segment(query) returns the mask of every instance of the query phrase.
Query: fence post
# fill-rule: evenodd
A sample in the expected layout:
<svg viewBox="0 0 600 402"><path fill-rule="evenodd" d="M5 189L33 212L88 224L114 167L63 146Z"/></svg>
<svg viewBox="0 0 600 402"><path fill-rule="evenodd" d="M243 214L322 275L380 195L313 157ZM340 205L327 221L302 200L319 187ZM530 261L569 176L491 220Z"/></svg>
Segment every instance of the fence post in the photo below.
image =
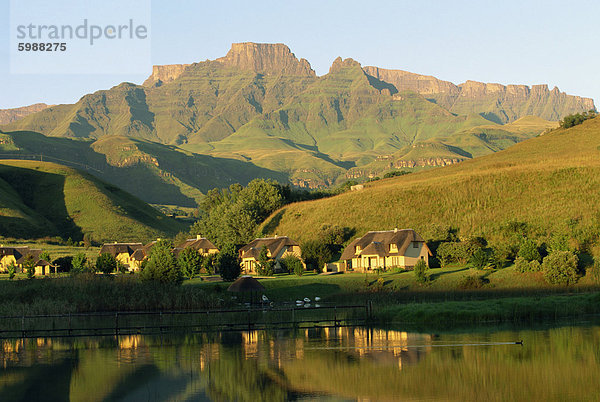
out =
<svg viewBox="0 0 600 402"><path fill-rule="evenodd" d="M71 333L71 314L69 311L68 320L68 334L70 337Z"/></svg>
<svg viewBox="0 0 600 402"><path fill-rule="evenodd" d="M334 325L336 328L338 324L337 323L337 306L334 306Z"/></svg>
<svg viewBox="0 0 600 402"><path fill-rule="evenodd" d="M115 334L117 337L119 332L118 327L118 312L116 312L115 315Z"/></svg>
<svg viewBox="0 0 600 402"><path fill-rule="evenodd" d="M22 338L25 338L25 316L23 312L21 323L22 324L21 326Z"/></svg>

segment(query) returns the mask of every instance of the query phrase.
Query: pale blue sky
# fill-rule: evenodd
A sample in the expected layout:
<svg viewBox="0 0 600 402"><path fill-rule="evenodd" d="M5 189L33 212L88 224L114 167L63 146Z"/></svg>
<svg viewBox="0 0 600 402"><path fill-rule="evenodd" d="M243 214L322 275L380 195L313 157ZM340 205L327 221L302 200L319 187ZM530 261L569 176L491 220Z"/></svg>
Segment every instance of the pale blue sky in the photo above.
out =
<svg viewBox="0 0 600 402"><path fill-rule="evenodd" d="M225 56L232 42L250 41L287 44L298 58L306 58L319 75L325 74L336 57L351 57L363 64L405 70L433 76L459 84L468 79L506 84L531 84L547 83L550 87L557 86L565 92L600 100L600 80L596 77L600 66L600 51L597 44L596 28L600 7L599 1L511 1L426 1L381 1L372 7L365 1L327 1L304 0L300 2L282 1L156 1L152 2L152 64L188 63ZM9 0L0 0L0 109L42 102L55 104L76 102L84 94L113 86L124 81L140 83L151 73L151 64L138 74L118 75L10 75L9 70Z"/></svg>

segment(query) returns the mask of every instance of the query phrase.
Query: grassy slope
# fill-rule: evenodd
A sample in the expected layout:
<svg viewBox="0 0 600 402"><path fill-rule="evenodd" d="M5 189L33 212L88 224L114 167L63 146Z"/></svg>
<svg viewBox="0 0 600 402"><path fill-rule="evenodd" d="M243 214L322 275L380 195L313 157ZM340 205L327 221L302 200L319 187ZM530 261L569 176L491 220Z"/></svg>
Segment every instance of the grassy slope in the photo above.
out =
<svg viewBox="0 0 600 402"><path fill-rule="evenodd" d="M105 136L95 141L48 137L32 132L0 133L0 154L20 153L42 155L54 162L64 163L81 168L89 167L89 172L121 188L126 188L129 192L150 203L186 206L194 207L205 192L212 188L226 186L235 182L245 184L257 177L267 177L286 181L286 175L260 168L244 161L192 154L175 146L164 145L142 139L119 136Z"/></svg>
<svg viewBox="0 0 600 402"><path fill-rule="evenodd" d="M504 151L451 166L380 181L368 185L363 191L346 193L332 198L289 205L274 214L266 223L270 233L286 234L300 241L315 238L320 227L325 224L334 224L355 228L358 236L369 230L412 227L427 238L433 237L438 228L452 226L460 228L462 234L489 234L495 231L504 223L510 220L524 221L543 231L558 227L570 218L579 220L585 225L595 225L600 209L597 201L600 197L600 119L595 119L567 130L561 129L516 145Z"/></svg>
<svg viewBox="0 0 600 402"><path fill-rule="evenodd" d="M166 234L173 234L184 228L180 224L168 218L140 200L122 190L74 169L46 162L22 161L1 161L0 166L0 179L13 190L11 199L0 198L3 208L17 211L13 214L4 214L0 233L6 237L28 237L59 236L79 239L85 233L89 233L96 241L121 240L147 240ZM25 226L19 214L26 220L33 223L36 227ZM19 204L13 204L18 200Z"/></svg>

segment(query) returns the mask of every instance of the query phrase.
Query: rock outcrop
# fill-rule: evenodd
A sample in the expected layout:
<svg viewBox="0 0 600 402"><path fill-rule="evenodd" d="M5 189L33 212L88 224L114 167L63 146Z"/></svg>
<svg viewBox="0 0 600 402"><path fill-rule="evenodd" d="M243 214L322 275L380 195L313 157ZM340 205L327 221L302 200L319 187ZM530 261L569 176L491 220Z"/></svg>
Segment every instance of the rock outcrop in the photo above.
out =
<svg viewBox="0 0 600 402"><path fill-rule="evenodd" d="M257 73L278 75L280 74L302 76L317 76L306 59L299 59L290 51L289 47L283 44L270 44L245 42L243 43L234 43L226 56L220 58L216 60L226 66L231 67L237 67L241 69L253 71Z"/></svg>
<svg viewBox="0 0 600 402"><path fill-rule="evenodd" d="M154 65L152 73L150 77L144 81L143 86L149 87L152 86L159 86L166 83L170 82L178 78L185 70L191 64L174 64L170 65Z"/></svg>
<svg viewBox="0 0 600 402"><path fill-rule="evenodd" d="M16 121L30 114L35 113L48 108L51 106L44 103L38 103L31 105L17 108L9 109L0 109L0 125L8 124L12 122Z"/></svg>
<svg viewBox="0 0 600 402"><path fill-rule="evenodd" d="M511 122L525 115L536 115L551 121L559 120L567 114L595 109L593 99L564 94L557 87L550 91L547 85L535 85L531 87L524 85L504 85L496 83L485 83L469 80L459 85L430 76L421 75L399 70L392 70L369 66L362 68L366 73L382 81L393 85L398 91L409 90L416 92L457 114L465 114L476 113L499 123Z"/></svg>

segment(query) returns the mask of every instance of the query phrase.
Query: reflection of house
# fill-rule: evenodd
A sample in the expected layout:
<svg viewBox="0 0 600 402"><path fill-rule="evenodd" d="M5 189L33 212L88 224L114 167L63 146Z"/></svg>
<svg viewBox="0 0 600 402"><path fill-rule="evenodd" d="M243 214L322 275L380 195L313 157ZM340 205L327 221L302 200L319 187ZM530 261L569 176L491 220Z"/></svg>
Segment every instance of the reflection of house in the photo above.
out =
<svg viewBox="0 0 600 402"><path fill-rule="evenodd" d="M40 259L40 256L43 250L37 249L31 249L28 247L0 247L0 271L6 272L9 266L13 265L17 268L17 272L22 272L23 268L23 264L29 257L35 262L35 275L45 275L49 273L54 273L55 267L47 261Z"/></svg>
<svg viewBox="0 0 600 402"><path fill-rule="evenodd" d="M264 246L267 250L267 256L269 260L275 261L277 270L279 267L279 260L289 255L293 255L301 259L301 250L299 244L286 236L277 236L269 238L259 238L254 240L240 249L239 251L239 255L242 261L242 268L245 273L255 273L258 263L261 251Z"/></svg>
<svg viewBox="0 0 600 402"><path fill-rule="evenodd" d="M112 243L108 243L103 245L100 251L100 254L108 253L109 254L116 258L116 260L124 265L131 270L135 270L137 259L132 258L135 251L143 247L142 243L119 243L116 242Z"/></svg>
<svg viewBox="0 0 600 402"><path fill-rule="evenodd" d="M432 255L423 238L411 229L394 230L388 231L370 231L362 237L355 240L348 245L342 254L341 258L346 264L346 269L352 269L364 272L369 270L378 269L386 269L392 267L398 267L406 269L411 269L416 264L418 260L424 260L428 265L428 257Z"/></svg>
<svg viewBox="0 0 600 402"><path fill-rule="evenodd" d="M210 241L198 234L195 239L189 239L175 247L174 253L177 257L180 251L186 248L191 248L197 250L202 256L206 256L210 254L215 254L219 252L218 248Z"/></svg>

